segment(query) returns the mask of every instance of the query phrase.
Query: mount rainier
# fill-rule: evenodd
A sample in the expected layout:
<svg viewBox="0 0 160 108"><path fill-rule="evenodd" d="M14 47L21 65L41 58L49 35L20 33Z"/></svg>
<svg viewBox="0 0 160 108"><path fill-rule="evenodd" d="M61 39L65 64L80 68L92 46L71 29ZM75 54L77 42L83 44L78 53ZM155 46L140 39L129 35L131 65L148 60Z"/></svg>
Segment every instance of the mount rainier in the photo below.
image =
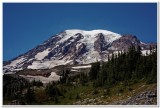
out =
<svg viewBox="0 0 160 108"><path fill-rule="evenodd" d="M133 46L131 45L137 46L141 46L142 52L145 56L147 50L149 50L150 46L156 46L156 44L154 43L144 43L139 40L136 36L128 34L124 35L121 35L110 31L104 30L93 30L89 31L81 30L73 29L75 30L66 30L55 35L50 38L34 48L25 53L20 55L12 60L6 61L3 64L3 69L4 73L9 72L13 72L25 69L49 69L59 65L76 64L87 64L98 61L107 61L109 55L110 57L112 53L118 54L118 51L127 51L129 47Z"/></svg>

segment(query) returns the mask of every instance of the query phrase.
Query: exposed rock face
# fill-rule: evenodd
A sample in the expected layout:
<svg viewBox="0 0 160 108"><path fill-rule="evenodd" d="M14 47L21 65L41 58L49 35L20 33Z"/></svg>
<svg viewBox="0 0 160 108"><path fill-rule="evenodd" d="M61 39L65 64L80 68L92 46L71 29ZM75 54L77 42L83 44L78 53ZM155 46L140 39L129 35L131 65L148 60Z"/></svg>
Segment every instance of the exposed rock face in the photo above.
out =
<svg viewBox="0 0 160 108"><path fill-rule="evenodd" d="M31 58L35 57L35 55L39 52L41 52L48 48L51 48L55 46L56 42L58 42L61 38L58 36L56 35L54 36L48 40L43 43L44 44L39 45L31 50L24 54L23 55L29 58Z"/></svg>
<svg viewBox="0 0 160 108"><path fill-rule="evenodd" d="M135 46L140 45L140 41L138 40L136 36L130 35L123 35L122 37L114 41L112 41L114 42L110 45L114 48L112 49L123 50L127 51L129 47L130 48L132 45Z"/></svg>
<svg viewBox="0 0 160 108"><path fill-rule="evenodd" d="M133 35L127 34L128 35L124 35L120 38L116 40L111 43L111 47L109 47L113 50L116 50L114 49L121 51L121 50L128 51L128 49L132 46L136 46L137 48L138 45L141 46L142 50L149 50L150 46L153 47L157 46L156 45L155 43L150 43L146 44L140 41L137 37Z"/></svg>
<svg viewBox="0 0 160 108"><path fill-rule="evenodd" d="M107 43L103 34L101 33L100 32L97 36L97 39L94 43L94 49L99 52L101 52L107 50Z"/></svg>
<svg viewBox="0 0 160 108"><path fill-rule="evenodd" d="M77 47L76 52L76 57L80 56L86 52L87 52L86 45L83 43L82 43Z"/></svg>
<svg viewBox="0 0 160 108"><path fill-rule="evenodd" d="M146 91L139 94L135 96L131 97L126 100L124 100L117 102L116 102L112 104L121 105L157 105L157 90L153 90L151 91Z"/></svg>

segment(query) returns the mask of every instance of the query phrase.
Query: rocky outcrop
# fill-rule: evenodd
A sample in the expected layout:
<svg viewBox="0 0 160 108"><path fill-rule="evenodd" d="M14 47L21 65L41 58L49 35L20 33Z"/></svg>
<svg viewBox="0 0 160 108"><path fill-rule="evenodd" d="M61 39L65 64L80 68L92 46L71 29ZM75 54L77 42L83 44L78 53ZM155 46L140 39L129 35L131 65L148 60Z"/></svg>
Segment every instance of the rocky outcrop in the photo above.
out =
<svg viewBox="0 0 160 108"><path fill-rule="evenodd" d="M150 91L145 91L139 94L132 97L129 97L128 99L117 102L112 103L112 104L117 105L157 105L157 91L156 90L152 90Z"/></svg>
<svg viewBox="0 0 160 108"><path fill-rule="evenodd" d="M97 36L97 39L94 43L94 49L98 52L100 53L101 52L105 50L107 50L107 41L106 43L105 38L103 34L101 33L100 32Z"/></svg>
<svg viewBox="0 0 160 108"><path fill-rule="evenodd" d="M124 35L120 38L112 42L110 46L110 50L117 50L122 51L120 50L128 51L128 49L132 46L136 46L134 47L140 46L142 50L149 50L150 48L150 46L154 48L156 47L156 43L149 43L147 44L140 41L137 37L133 35L127 34L128 35Z"/></svg>
<svg viewBox="0 0 160 108"><path fill-rule="evenodd" d="M73 103L73 105L157 105L157 91L155 90L148 90L150 91L145 91L140 93L136 95L131 97L129 95L127 99L123 100L121 100L113 102L105 101L104 97L105 98L111 98L106 96L102 96L95 98L89 98L83 99Z"/></svg>
<svg viewBox="0 0 160 108"><path fill-rule="evenodd" d="M122 37L114 41L112 42L114 43L111 43L112 50L116 50L114 49L119 50L121 50L119 51L123 50L127 51L129 47L130 49L131 46L135 46L140 45L140 41L138 40L136 36L130 35L123 35Z"/></svg>

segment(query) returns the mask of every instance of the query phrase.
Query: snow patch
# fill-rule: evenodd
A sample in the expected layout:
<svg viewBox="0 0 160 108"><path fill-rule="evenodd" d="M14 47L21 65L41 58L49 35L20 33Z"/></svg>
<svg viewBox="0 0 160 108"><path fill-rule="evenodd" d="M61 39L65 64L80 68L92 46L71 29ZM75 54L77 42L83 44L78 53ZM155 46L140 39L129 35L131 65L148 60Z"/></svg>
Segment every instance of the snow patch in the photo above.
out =
<svg viewBox="0 0 160 108"><path fill-rule="evenodd" d="M59 65L65 65L73 61L71 60L66 61L62 60L54 60L50 61L46 60L46 61L41 62L43 61L34 61L31 66L30 64L27 68L30 69L48 69L49 67L49 69Z"/></svg>
<svg viewBox="0 0 160 108"><path fill-rule="evenodd" d="M148 45L145 43L140 41L141 44Z"/></svg>
<svg viewBox="0 0 160 108"><path fill-rule="evenodd" d="M142 50L141 53L142 51L142 55L146 56L146 53L150 54L150 50Z"/></svg>
<svg viewBox="0 0 160 108"><path fill-rule="evenodd" d="M27 76L23 75L19 75L29 80L30 82L34 80L36 81L40 81L44 84L46 84L53 81L58 81L60 78L61 77L54 72L51 72L51 75L49 77L37 76L25 75Z"/></svg>
<svg viewBox="0 0 160 108"><path fill-rule="evenodd" d="M101 57L98 52L93 50L89 50L87 53L83 54L83 57L82 55L81 59L83 63L84 64L88 64L93 62L100 61Z"/></svg>
<svg viewBox="0 0 160 108"><path fill-rule="evenodd" d="M47 78L49 79L53 79L54 81L58 81L60 78L61 77L54 72L51 72L51 75Z"/></svg>
<svg viewBox="0 0 160 108"><path fill-rule="evenodd" d="M73 67L71 68L76 69L87 68L91 68L91 65L88 65L84 66L79 66Z"/></svg>
<svg viewBox="0 0 160 108"><path fill-rule="evenodd" d="M76 72L79 70L71 69L71 71Z"/></svg>
<svg viewBox="0 0 160 108"><path fill-rule="evenodd" d="M80 49L79 48L82 44L83 43L78 43L76 46L76 50Z"/></svg>
<svg viewBox="0 0 160 108"><path fill-rule="evenodd" d="M25 61L27 59L23 58L18 58L20 59L17 59L11 62L12 63L7 66L13 66L13 67L18 65Z"/></svg>
<svg viewBox="0 0 160 108"><path fill-rule="evenodd" d="M14 60L9 64L3 67L3 71L6 72L7 70L12 71L22 70L22 65L23 65L25 60L27 59L22 57L20 58L19 58L15 60Z"/></svg>
<svg viewBox="0 0 160 108"><path fill-rule="evenodd" d="M50 51L49 52L49 48L41 52L36 54L35 57L37 60L41 60L46 56L47 56Z"/></svg>
<svg viewBox="0 0 160 108"><path fill-rule="evenodd" d="M5 72L7 73L3 73L6 74L15 74L15 72Z"/></svg>

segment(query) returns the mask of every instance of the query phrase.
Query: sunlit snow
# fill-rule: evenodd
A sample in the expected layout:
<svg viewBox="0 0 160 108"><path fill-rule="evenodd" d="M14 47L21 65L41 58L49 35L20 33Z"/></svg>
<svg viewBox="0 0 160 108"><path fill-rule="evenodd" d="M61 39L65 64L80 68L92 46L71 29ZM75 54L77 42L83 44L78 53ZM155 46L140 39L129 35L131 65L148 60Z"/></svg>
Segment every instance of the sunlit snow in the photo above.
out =
<svg viewBox="0 0 160 108"><path fill-rule="evenodd" d="M91 68L91 65L88 65L84 66L79 66L73 67L71 68L76 69L87 68Z"/></svg>
<svg viewBox="0 0 160 108"><path fill-rule="evenodd" d="M30 81L34 81L32 80L39 81L40 81L44 84L54 81L58 81L60 78L61 77L54 72L51 72L51 75L49 77L37 76L25 75L27 76L23 75L19 75L21 76L29 80Z"/></svg>
<svg viewBox="0 0 160 108"><path fill-rule="evenodd" d="M41 60L46 56L47 56L50 51L49 52L49 48L45 50L36 54L35 57L37 60Z"/></svg>

